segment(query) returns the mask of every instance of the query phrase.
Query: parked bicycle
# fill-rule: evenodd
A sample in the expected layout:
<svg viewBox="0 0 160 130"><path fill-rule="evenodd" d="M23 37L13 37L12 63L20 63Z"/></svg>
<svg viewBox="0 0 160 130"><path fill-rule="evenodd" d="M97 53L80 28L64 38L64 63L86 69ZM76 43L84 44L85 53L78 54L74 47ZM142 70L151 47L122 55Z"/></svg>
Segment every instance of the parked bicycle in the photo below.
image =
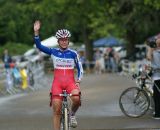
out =
<svg viewBox="0 0 160 130"><path fill-rule="evenodd" d="M68 94L66 90L65 91L64 89L62 94L54 95L50 94L50 96L58 96L63 97L62 103L61 116L61 130L71 130L70 123L71 108L72 101L71 103L70 97L75 96L80 96L80 94ZM52 105L52 103L51 105L52 101L51 99L50 106ZM51 98L52 100L52 97Z"/></svg>
<svg viewBox="0 0 160 130"><path fill-rule="evenodd" d="M139 70L138 74L133 74L132 76L136 81L137 86L128 88L121 93L119 100L119 105L121 110L126 116L131 117L140 117L144 115L149 109L153 111L154 106L153 97L153 91L152 86L153 88L154 83L151 78L150 75L151 69L144 69L146 67L140 67Z"/></svg>

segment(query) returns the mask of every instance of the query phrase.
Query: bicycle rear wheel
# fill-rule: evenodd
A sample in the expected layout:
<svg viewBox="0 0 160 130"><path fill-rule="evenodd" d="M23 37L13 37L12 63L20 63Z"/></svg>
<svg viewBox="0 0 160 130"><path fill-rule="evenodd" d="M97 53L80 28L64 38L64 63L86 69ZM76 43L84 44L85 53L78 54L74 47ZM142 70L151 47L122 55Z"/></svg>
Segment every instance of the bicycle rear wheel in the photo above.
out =
<svg viewBox="0 0 160 130"><path fill-rule="evenodd" d="M121 110L126 116L131 117L139 117L143 115L148 111L150 104L150 102L149 97L145 91L137 87L133 87L129 88L125 90L124 90L120 96L119 101L119 105Z"/></svg>

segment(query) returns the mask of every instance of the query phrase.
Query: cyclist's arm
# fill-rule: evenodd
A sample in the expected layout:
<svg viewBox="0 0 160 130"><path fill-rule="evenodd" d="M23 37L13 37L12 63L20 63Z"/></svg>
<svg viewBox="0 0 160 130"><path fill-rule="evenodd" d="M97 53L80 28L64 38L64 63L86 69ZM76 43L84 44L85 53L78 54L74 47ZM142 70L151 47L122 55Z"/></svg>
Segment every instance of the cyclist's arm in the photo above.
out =
<svg viewBox="0 0 160 130"><path fill-rule="evenodd" d="M34 39L36 46L39 50L47 54L51 55L51 53L52 49L42 45L40 40L39 36L35 36Z"/></svg>
<svg viewBox="0 0 160 130"><path fill-rule="evenodd" d="M77 75L77 82L80 82L83 76L83 70L82 65L80 61L79 57L77 53L74 54L76 54L75 57L75 64L78 72Z"/></svg>
<svg viewBox="0 0 160 130"><path fill-rule="evenodd" d="M34 39L36 46L39 50L47 54L51 55L52 49L49 48L42 45L39 37L39 31L41 27L41 22L38 20L36 20L34 24L34 37L35 35Z"/></svg>

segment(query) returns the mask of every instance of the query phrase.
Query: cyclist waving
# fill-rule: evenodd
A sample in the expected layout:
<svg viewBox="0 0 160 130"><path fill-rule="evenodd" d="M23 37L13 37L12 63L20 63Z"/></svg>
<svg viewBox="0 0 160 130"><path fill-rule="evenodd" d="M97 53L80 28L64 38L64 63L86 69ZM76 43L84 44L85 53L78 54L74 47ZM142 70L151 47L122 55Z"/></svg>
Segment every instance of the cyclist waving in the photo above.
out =
<svg viewBox="0 0 160 130"><path fill-rule="evenodd" d="M52 60L53 60L54 70L54 77L51 89L51 94L53 95L57 95L61 93L64 89L69 93L76 94L80 94L80 89L79 87L83 72L82 66L78 56L77 52L68 48L69 43L69 39L71 36L70 32L66 29L62 29L57 31L56 34L57 41L59 45L59 48L49 48L42 45L40 41L39 32L41 25L40 21L35 21L34 26L34 32L35 38L34 36L35 43L38 49L43 52L51 56ZM61 110L62 101L61 97L53 96L52 95L51 101L53 108L53 120L54 130L60 130L60 126ZM78 109L80 105L80 97L78 96L74 96L71 98L73 103L72 104L71 125L72 127L76 127L77 126L77 122L75 116L75 114ZM74 74L74 66L76 66L78 72L77 77L77 78L75 81Z"/></svg>

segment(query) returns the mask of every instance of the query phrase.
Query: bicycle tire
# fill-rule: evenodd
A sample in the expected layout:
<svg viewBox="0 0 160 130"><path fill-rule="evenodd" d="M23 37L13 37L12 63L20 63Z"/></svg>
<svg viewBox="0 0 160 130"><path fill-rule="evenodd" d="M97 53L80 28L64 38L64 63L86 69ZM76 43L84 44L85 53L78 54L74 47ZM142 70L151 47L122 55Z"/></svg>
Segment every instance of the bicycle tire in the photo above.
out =
<svg viewBox="0 0 160 130"><path fill-rule="evenodd" d="M69 122L68 109L66 108L64 108L64 120L63 124L64 122L63 126L64 130L69 130Z"/></svg>
<svg viewBox="0 0 160 130"><path fill-rule="evenodd" d="M136 118L143 116L148 110L150 105L150 101L149 97L145 91L137 87L131 87L129 88L125 90L124 90L120 96L119 101L119 105L121 110L126 116Z"/></svg>

